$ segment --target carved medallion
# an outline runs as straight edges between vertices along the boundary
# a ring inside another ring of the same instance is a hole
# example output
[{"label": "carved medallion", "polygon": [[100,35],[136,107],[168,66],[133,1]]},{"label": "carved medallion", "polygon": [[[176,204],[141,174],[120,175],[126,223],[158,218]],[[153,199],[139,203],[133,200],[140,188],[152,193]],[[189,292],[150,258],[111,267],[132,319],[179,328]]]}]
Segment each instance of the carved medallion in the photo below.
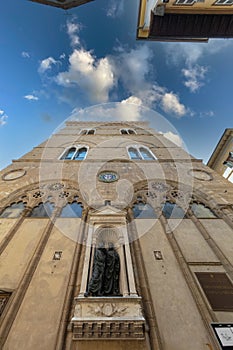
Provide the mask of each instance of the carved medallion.
[{"label": "carved medallion", "polygon": [[156,191],[160,192],[164,192],[168,190],[166,189],[170,188],[165,184],[161,182],[153,182],[150,184],[151,188],[152,188]]},{"label": "carved medallion", "polygon": [[19,178],[24,176],[26,174],[26,170],[22,169],[15,169],[17,170],[12,170],[6,173],[2,176],[2,179],[5,181],[11,181]]},{"label": "carved medallion", "polygon": [[188,171],[188,174],[194,177],[195,179],[203,181],[211,181],[213,178],[211,174],[203,170],[199,169],[192,169]]},{"label": "carved medallion", "polygon": [[101,172],[98,176],[99,181],[109,183],[117,181],[119,178],[118,174],[114,172],[110,171],[103,171],[105,172]]},{"label": "carved medallion", "polygon": [[94,307],[90,305],[89,306],[90,311],[95,315],[99,316],[103,316],[110,317],[114,315],[117,315],[118,317],[122,316],[127,309],[129,307],[125,306],[121,306],[117,305],[114,303],[107,303],[103,304],[100,304]]},{"label": "carved medallion", "polygon": [[48,187],[49,189],[53,191],[57,191],[63,188],[64,186],[64,184],[60,183],[54,183],[49,186]]}]

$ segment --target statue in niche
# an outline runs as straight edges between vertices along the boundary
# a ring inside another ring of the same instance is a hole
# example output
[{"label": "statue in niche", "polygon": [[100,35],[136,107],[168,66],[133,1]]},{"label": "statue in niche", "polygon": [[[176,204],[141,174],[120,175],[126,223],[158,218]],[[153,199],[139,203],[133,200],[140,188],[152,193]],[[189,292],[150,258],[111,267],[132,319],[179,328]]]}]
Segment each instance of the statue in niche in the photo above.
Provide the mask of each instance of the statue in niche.
[{"label": "statue in niche", "polygon": [[88,295],[97,296],[102,296],[103,294],[104,274],[105,270],[106,258],[106,250],[103,243],[100,243],[98,247],[95,251],[93,265],[92,274],[91,278],[89,282],[87,291],[84,295],[86,298]]},{"label": "statue in niche", "polygon": [[113,243],[109,243],[109,247],[106,254],[106,260],[104,278],[104,295],[119,295],[119,284],[120,264],[120,260],[119,256],[114,247]]},{"label": "statue in niche", "polygon": [[90,295],[93,296],[115,296],[119,295],[119,287],[120,265],[120,260],[119,256],[114,247],[113,243],[109,243],[108,249],[104,248],[104,244],[100,243],[97,249],[96,247],[93,263],[92,275],[88,285],[87,292],[83,295],[86,297]]}]

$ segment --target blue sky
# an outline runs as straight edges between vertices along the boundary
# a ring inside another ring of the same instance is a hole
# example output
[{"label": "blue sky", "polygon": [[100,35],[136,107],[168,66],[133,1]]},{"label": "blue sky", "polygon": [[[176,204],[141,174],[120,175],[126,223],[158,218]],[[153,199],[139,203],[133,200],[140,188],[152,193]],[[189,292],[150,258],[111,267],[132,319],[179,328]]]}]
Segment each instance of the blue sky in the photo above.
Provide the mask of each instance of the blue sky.
[{"label": "blue sky", "polygon": [[232,92],[233,70],[232,66],[233,48],[233,39],[210,40],[209,43],[172,43],[144,42],[136,40],[136,30],[139,0],[97,0],[67,11],[31,2],[27,0],[9,0],[1,2],[0,39],[1,51],[0,78],[0,168],[4,168],[12,159],[16,159],[49,137],[53,130],[69,116],[75,108],[80,109],[100,103],[125,101],[151,108],[163,115],[178,131],[192,155],[207,161],[224,130],[232,126],[232,117],[233,103]]}]

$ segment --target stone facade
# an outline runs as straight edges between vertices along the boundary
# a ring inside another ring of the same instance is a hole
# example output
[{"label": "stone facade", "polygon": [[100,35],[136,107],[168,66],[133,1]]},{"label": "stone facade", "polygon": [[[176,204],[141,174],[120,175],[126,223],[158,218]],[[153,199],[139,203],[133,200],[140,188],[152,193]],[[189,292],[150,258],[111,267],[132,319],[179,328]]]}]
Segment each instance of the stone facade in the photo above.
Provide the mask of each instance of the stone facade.
[{"label": "stone facade", "polygon": [[[233,268],[233,187],[228,181],[148,126],[146,123],[78,122],[69,122],[48,140],[17,160],[1,172],[0,189],[1,206],[0,219],[0,348],[5,350],[28,349],[117,350],[129,349],[140,350],[218,350],[219,346],[211,327],[212,322],[232,322],[233,312]],[[99,243],[106,245],[113,244],[120,258],[120,295],[85,296],[93,267],[94,255]]]}]

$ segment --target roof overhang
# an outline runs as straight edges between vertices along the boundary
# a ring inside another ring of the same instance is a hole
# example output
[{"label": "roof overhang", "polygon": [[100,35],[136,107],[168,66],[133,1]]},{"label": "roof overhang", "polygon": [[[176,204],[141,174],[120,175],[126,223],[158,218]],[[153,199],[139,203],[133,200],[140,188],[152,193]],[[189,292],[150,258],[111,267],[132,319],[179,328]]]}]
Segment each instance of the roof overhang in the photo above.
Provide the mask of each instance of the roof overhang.
[{"label": "roof overhang", "polygon": [[95,1],[93,0],[28,0],[31,1],[36,2],[41,4],[48,5],[63,9],[65,10],[82,5],[91,1]]}]

